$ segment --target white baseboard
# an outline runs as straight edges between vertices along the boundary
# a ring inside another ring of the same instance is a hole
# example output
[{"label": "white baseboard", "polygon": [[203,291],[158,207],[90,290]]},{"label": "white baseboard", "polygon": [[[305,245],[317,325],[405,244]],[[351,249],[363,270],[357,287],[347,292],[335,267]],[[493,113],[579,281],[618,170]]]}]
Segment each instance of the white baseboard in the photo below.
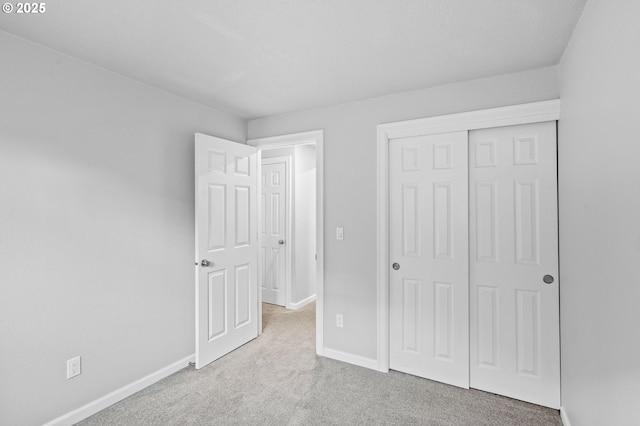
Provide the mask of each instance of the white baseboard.
[{"label": "white baseboard", "polygon": [[314,294],[300,301],[295,303],[291,303],[288,309],[297,310],[310,303],[314,302],[316,299],[316,295]]},{"label": "white baseboard", "polygon": [[70,426],[112,405],[135,393],[172,374],[182,369],[195,360],[195,355],[191,355],[148,375],[104,396],[57,418],[45,424],[44,426]]},{"label": "white baseboard", "polygon": [[377,360],[364,357],[343,352],[325,347],[323,350],[323,356],[336,360],[344,362],[379,371],[379,365]]},{"label": "white baseboard", "polygon": [[571,421],[570,423],[566,410],[565,411],[564,407],[560,407],[560,414],[562,422],[564,426],[571,426]]}]

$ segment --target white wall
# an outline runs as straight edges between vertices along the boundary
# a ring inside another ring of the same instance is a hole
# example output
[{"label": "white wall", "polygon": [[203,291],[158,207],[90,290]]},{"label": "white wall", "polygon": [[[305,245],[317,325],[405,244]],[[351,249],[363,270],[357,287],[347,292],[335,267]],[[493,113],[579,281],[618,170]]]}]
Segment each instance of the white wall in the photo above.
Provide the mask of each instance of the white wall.
[{"label": "white wall", "polygon": [[[193,132],[201,132],[239,141],[245,141],[245,121],[167,94],[0,32],[0,224],[0,425],[35,425],[44,423],[194,353],[194,225]],[[81,354],[84,374],[71,380],[66,379],[66,360]]]},{"label": "white wall", "polygon": [[[247,134],[251,139],[320,129],[324,129],[325,180],[324,185],[325,204],[324,339],[325,347],[370,359],[376,359],[376,302],[376,126],[382,123],[468,111],[558,98],[556,67],[536,70],[448,85],[325,108],[304,111],[249,121]],[[335,241],[336,226],[344,226],[344,241]],[[344,313],[344,328],[335,328],[336,313]]]},{"label": "white wall", "polygon": [[294,147],[262,150],[262,158],[269,158],[285,156],[291,156],[291,167],[293,171],[293,190],[294,196],[293,217],[294,227],[293,225],[292,286],[291,304],[295,305],[300,302],[315,294],[316,284],[316,272],[315,253],[316,239],[315,216],[316,195],[315,180],[316,173],[315,164],[315,145],[304,145]]},{"label": "white wall", "polygon": [[640,330],[640,149],[639,104],[640,86],[640,1],[589,0],[562,60],[559,72],[562,104],[559,126],[559,165],[562,359],[562,404],[573,426],[640,424]]},{"label": "white wall", "polygon": [[296,216],[295,226],[296,244],[296,278],[297,284],[293,290],[292,303],[298,303],[316,294],[316,262],[315,257],[316,249],[316,145],[303,145],[295,147],[296,159],[296,179],[295,194]]}]

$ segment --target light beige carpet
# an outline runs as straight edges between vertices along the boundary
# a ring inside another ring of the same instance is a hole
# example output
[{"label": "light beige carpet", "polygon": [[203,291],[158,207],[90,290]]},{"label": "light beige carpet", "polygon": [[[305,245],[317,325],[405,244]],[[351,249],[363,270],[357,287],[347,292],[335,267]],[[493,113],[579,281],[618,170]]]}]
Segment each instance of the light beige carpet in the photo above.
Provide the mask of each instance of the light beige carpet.
[{"label": "light beige carpet", "polygon": [[82,425],[364,425],[562,425],[558,411],[475,390],[465,390],[393,371],[387,374],[315,356],[315,303],[296,312],[272,305],[263,304],[264,331],[262,336],[197,372],[193,367],[186,368],[82,422]]}]

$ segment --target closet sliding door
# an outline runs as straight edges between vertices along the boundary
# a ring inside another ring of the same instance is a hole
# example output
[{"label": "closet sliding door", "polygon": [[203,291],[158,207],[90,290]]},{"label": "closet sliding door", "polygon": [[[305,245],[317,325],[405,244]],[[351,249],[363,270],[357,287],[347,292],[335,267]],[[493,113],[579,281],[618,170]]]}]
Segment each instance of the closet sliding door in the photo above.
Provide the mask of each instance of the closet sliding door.
[{"label": "closet sliding door", "polygon": [[389,178],[390,256],[393,263],[390,275],[390,368],[423,377],[466,388],[469,386],[468,362],[469,358],[468,313],[468,137],[466,131],[461,132],[396,139],[389,142]]},{"label": "closet sliding door", "polygon": [[471,387],[559,409],[559,314],[556,121],[486,129],[389,139],[389,365],[392,369],[462,387]]},{"label": "closet sliding door", "polygon": [[469,132],[470,177],[470,299],[471,339],[470,386],[479,389],[554,408],[560,407],[559,380],[559,319],[556,121],[473,131]]}]

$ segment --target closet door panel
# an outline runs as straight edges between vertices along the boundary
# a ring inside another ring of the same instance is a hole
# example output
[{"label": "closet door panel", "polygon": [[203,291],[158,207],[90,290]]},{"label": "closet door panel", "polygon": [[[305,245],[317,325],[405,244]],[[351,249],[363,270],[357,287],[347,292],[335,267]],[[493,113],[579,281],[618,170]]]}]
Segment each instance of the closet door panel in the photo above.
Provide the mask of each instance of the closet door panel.
[{"label": "closet door panel", "polygon": [[466,131],[446,134],[397,139],[390,141],[390,248],[391,262],[397,264],[397,268],[390,268],[390,368],[466,388],[469,376],[468,368],[469,344],[468,328],[468,136]]},{"label": "closet door panel", "polygon": [[470,240],[470,386],[476,388],[559,409],[559,302],[558,267],[556,122],[541,123],[480,130],[469,132],[470,168],[469,172]]}]

